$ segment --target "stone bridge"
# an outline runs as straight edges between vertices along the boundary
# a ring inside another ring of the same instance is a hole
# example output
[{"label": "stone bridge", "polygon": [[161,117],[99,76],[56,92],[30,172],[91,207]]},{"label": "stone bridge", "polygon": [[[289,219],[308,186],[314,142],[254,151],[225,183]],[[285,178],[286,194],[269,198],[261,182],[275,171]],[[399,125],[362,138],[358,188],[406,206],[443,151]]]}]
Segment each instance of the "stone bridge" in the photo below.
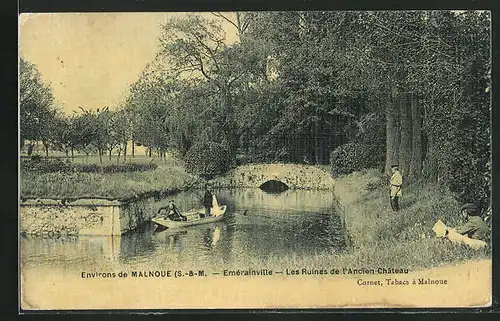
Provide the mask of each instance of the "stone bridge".
[{"label": "stone bridge", "polygon": [[212,180],[211,182],[214,187],[246,187],[261,188],[265,184],[273,183],[278,184],[283,183],[287,188],[294,189],[333,189],[334,184],[334,180],[330,174],[316,166],[296,164],[250,164],[237,167],[229,172],[223,177]]}]

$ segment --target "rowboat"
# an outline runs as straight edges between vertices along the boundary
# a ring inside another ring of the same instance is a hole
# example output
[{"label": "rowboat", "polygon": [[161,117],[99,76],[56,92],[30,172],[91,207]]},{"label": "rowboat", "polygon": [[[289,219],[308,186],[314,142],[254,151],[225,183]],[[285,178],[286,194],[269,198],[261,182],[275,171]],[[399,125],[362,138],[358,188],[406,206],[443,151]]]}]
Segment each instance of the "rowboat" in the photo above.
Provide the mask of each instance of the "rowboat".
[{"label": "rowboat", "polygon": [[207,217],[200,217],[200,215],[205,213],[204,209],[193,210],[188,212],[182,215],[187,217],[187,221],[174,221],[164,217],[156,217],[151,220],[159,225],[170,228],[186,227],[191,226],[216,222],[222,220],[225,214],[227,209],[227,205],[223,205],[216,208],[212,208],[211,216]]}]

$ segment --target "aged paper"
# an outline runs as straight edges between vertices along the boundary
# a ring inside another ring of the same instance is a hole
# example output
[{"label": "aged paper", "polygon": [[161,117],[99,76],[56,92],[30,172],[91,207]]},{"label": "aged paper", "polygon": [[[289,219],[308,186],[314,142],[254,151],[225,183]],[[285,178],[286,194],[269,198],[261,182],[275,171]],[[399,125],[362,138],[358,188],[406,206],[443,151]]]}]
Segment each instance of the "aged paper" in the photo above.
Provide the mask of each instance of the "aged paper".
[{"label": "aged paper", "polygon": [[69,13],[21,14],[19,18],[20,92],[20,149],[19,274],[21,311],[109,309],[374,308],[490,307],[492,290],[490,182],[491,178],[490,141],[490,13],[485,11],[289,12],[113,13]]}]

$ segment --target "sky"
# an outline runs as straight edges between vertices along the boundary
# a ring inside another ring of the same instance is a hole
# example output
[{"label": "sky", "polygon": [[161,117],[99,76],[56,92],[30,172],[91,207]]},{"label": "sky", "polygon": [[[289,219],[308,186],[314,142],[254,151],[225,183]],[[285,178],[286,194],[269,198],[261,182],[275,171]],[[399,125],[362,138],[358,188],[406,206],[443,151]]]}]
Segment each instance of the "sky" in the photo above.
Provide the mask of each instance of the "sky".
[{"label": "sky", "polygon": [[68,114],[80,106],[86,109],[95,109],[107,106],[114,110],[127,96],[130,84],[136,81],[146,64],[153,59],[157,50],[161,24],[170,18],[184,13],[46,13],[42,14],[21,14],[19,21],[19,55],[36,65],[45,83],[50,85],[57,102],[64,112]]}]

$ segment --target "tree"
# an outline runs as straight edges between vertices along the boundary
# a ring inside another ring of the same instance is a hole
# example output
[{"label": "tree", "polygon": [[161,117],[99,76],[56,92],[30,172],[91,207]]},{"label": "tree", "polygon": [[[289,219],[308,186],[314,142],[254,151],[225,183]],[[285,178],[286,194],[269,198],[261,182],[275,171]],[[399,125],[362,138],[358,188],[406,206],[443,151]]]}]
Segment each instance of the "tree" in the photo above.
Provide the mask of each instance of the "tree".
[{"label": "tree", "polygon": [[238,46],[231,46],[225,42],[225,32],[216,21],[203,18],[197,15],[190,15],[185,18],[171,20],[163,25],[163,33],[160,39],[161,47],[160,54],[172,64],[175,73],[184,77],[202,77],[210,86],[214,87],[218,95],[217,109],[222,117],[215,119],[219,132],[225,134],[221,142],[228,144],[229,149],[233,155],[237,147],[236,131],[234,127],[234,112],[232,104],[232,94],[233,84],[246,73],[239,63],[241,56]]},{"label": "tree", "polygon": [[21,144],[24,145],[25,140],[37,141],[42,139],[47,155],[48,149],[51,126],[53,125],[55,113],[54,100],[50,87],[44,84],[41,76],[35,65],[20,57],[19,68],[19,94],[20,114]]}]

